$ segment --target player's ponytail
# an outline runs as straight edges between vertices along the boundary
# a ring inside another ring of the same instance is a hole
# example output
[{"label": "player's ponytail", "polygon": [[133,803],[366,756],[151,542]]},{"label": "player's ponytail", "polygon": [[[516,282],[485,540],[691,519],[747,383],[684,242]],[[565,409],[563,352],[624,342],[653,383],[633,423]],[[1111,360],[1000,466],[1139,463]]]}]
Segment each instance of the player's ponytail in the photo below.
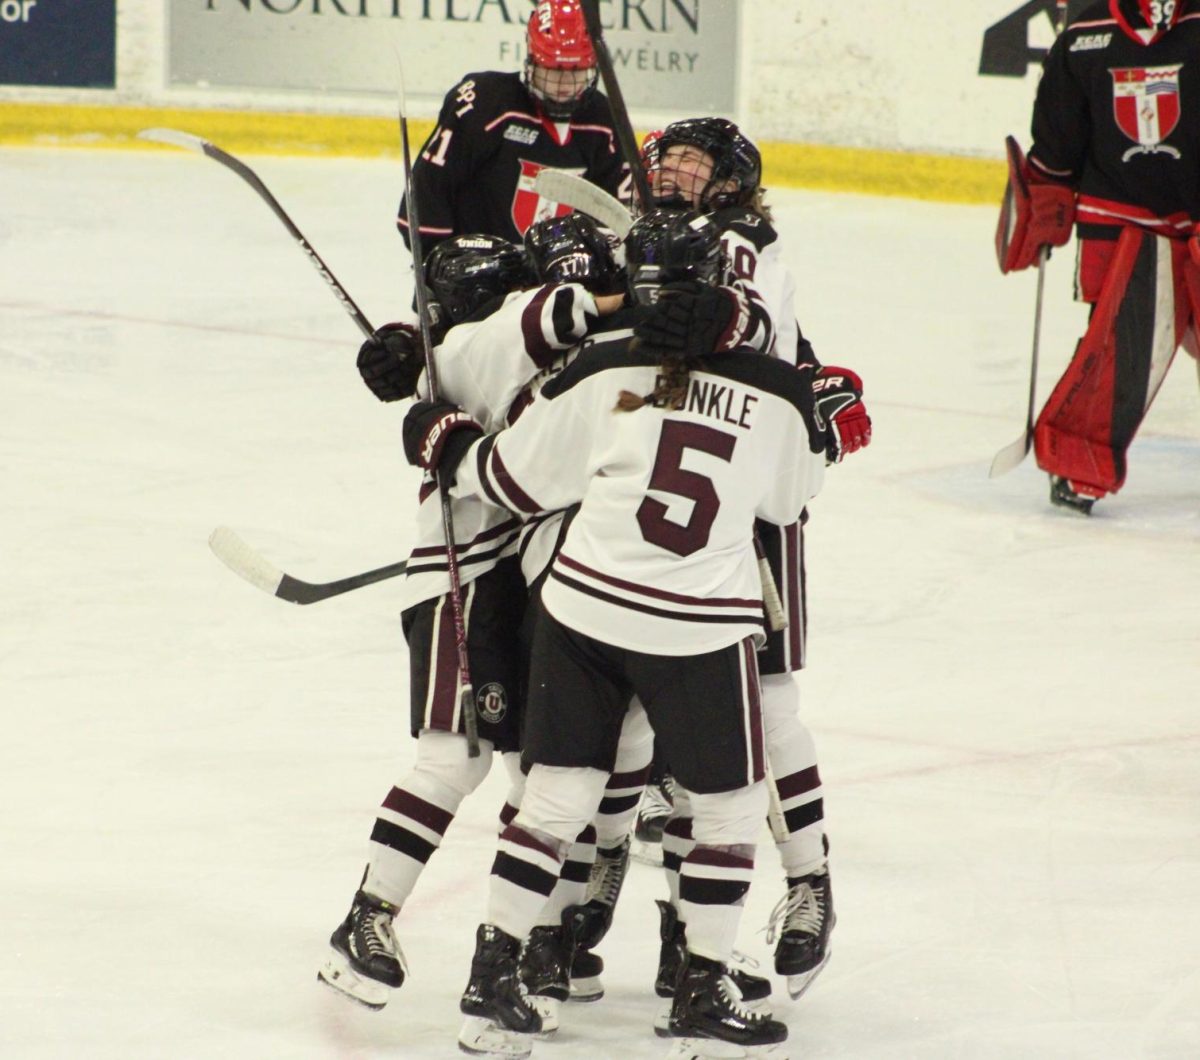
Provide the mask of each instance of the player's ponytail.
[{"label": "player's ponytail", "polygon": [[[646,395],[637,395],[628,390],[621,390],[613,412],[632,412],[648,405],[661,408],[681,409],[686,399],[690,374],[690,358],[681,350],[664,350],[660,351],[660,358],[654,391]],[[635,349],[642,344],[640,339],[633,338],[630,349]]]}]

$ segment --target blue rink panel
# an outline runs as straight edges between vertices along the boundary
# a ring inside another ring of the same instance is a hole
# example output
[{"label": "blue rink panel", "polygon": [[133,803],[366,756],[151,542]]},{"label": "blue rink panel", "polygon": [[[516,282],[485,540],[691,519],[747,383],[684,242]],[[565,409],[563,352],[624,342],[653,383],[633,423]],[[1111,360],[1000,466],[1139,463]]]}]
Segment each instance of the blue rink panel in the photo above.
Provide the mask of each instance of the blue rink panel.
[{"label": "blue rink panel", "polygon": [[0,0],[0,84],[16,85],[97,88],[114,88],[116,84],[116,0]]}]

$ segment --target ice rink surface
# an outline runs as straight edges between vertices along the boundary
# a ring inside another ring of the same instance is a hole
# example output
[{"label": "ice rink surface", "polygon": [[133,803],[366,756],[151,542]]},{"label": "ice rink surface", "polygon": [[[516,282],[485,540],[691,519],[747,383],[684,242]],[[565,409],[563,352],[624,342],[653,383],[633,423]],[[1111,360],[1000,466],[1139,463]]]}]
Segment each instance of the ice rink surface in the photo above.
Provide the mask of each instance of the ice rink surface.
[{"label": "ice rink surface", "polygon": [[[382,565],[407,554],[415,480],[400,449],[401,407],[377,404],[353,368],[360,336],[278,221],[243,182],[193,153],[0,150],[0,448],[3,454],[0,799],[0,1056],[18,1058],[450,1058],[475,925],[482,917],[503,769],[468,802],[398,921],[411,979],[382,1013],[356,1008],[317,986],[315,972],[359,879],[375,808],[411,760],[404,649],[392,582],[300,609],[239,582],[206,549],[209,531],[226,523],[288,572],[318,582]],[[1003,480],[986,479],[991,455],[1021,431],[1027,387],[1035,276],[1000,277],[991,248],[994,210],[782,190],[771,197],[800,289],[798,315],[822,360],[860,370],[875,428],[872,447],[831,471],[809,523],[810,666],[801,679],[804,713],[819,742],[838,922],[829,969],[797,1004],[776,987],[776,1013],[790,1024],[793,1059],[1194,1058],[1200,1055],[1200,405],[1194,364],[1181,353],[1131,452],[1128,485],[1087,519],[1051,508],[1032,459]],[[402,179],[397,162],[249,159],[374,324],[402,315],[409,299],[404,246],[391,225]],[[565,1029],[533,1052],[546,1060],[662,1057],[666,1047],[650,1034],[660,874],[636,864],[605,944],[607,998],[567,1009]],[[1085,319],[1069,292],[1073,254],[1058,252],[1048,269],[1040,397],[1058,377]],[[768,964],[761,927],[783,888],[776,853],[764,841],[739,947]]]}]

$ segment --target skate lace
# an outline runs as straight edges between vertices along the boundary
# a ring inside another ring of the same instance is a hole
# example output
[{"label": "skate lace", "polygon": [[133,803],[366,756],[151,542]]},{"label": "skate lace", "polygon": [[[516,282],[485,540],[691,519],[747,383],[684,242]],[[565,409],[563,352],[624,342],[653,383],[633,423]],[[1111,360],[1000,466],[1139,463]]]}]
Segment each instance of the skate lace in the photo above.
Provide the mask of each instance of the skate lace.
[{"label": "skate lace", "polygon": [[766,944],[771,945],[786,931],[799,931],[812,935],[820,934],[824,918],[824,907],[819,895],[806,880],[791,887],[770,913],[766,929]]},{"label": "skate lace", "polygon": [[356,919],[360,930],[360,936],[367,949],[367,957],[384,956],[391,957],[399,962],[407,973],[407,966],[392,927],[392,915],[382,910],[362,909]]},{"label": "skate lace", "polygon": [[616,901],[627,867],[628,862],[622,855],[612,859],[599,854],[590,873],[587,892],[587,901],[596,900],[606,905],[614,905]]},{"label": "skate lace", "polygon": [[765,1016],[746,1005],[736,985],[729,975],[723,975],[719,981],[718,989],[731,1015],[748,1023],[761,1023]]}]

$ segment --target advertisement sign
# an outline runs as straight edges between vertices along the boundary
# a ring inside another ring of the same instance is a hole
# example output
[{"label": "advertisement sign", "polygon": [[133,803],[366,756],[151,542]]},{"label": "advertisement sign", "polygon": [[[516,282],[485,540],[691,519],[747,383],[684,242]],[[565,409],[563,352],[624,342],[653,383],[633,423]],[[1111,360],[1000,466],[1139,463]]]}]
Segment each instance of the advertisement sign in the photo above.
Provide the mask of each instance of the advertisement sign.
[{"label": "advertisement sign", "polygon": [[[469,71],[521,69],[525,52],[525,25],[535,0],[168,0],[168,80],[171,85],[272,90],[289,89],[396,96],[398,54],[409,98],[436,104],[456,81]],[[735,0],[601,0],[600,9],[606,40],[629,107],[693,113],[732,113],[736,107],[740,3]]]},{"label": "advertisement sign", "polygon": [[116,79],[116,0],[0,0],[0,84],[84,88],[114,88]]}]

